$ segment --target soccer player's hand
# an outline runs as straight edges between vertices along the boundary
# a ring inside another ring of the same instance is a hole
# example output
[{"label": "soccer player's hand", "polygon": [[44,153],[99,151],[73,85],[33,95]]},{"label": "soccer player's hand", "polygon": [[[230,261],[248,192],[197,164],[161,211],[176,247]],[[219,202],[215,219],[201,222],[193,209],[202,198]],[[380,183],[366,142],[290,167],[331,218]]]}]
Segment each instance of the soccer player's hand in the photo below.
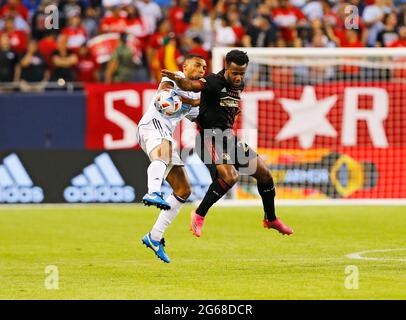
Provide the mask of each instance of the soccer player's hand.
[{"label": "soccer player's hand", "polygon": [[176,82],[176,83],[182,79],[182,77],[178,74],[174,72],[168,71],[170,70],[163,69],[161,72],[163,77],[166,77]]}]

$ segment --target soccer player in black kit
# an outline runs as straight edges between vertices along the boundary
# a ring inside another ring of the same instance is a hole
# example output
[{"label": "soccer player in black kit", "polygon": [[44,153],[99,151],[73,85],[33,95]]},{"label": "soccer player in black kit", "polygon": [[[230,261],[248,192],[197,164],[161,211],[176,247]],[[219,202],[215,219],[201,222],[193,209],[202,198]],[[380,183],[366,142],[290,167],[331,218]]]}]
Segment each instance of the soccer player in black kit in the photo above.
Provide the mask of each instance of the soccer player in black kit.
[{"label": "soccer player in black kit", "polygon": [[233,50],[227,53],[225,61],[225,69],[216,74],[210,74],[199,80],[187,80],[168,70],[162,70],[162,75],[172,79],[182,90],[189,91],[201,92],[199,114],[196,120],[199,128],[199,142],[197,148],[199,155],[208,167],[212,175],[213,181],[199,206],[191,215],[191,231],[196,236],[200,238],[205,217],[210,207],[226,194],[239,179],[239,170],[254,168],[249,175],[257,180],[257,187],[263,203],[264,213],[263,226],[268,229],[273,228],[286,235],[292,234],[293,230],[284,224],[275,214],[275,188],[273,179],[270,171],[262,158],[257,155],[249,146],[238,139],[231,130],[240,111],[240,95],[244,88],[244,78],[249,60],[245,52],[238,50]]}]

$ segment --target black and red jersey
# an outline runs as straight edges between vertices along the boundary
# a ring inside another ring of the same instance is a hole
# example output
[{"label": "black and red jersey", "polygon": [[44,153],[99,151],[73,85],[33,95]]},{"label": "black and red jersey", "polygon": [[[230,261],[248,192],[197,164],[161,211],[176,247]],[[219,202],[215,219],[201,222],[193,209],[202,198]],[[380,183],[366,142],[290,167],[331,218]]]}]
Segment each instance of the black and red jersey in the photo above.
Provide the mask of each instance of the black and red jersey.
[{"label": "black and red jersey", "polygon": [[216,74],[209,74],[204,78],[206,81],[201,92],[199,116],[197,118],[197,122],[202,129],[208,129],[217,128],[223,130],[230,129],[233,127],[236,116],[241,112],[241,107],[240,105],[241,93],[245,87],[243,85],[237,88],[232,86],[225,78],[224,74],[225,70],[223,70]]}]

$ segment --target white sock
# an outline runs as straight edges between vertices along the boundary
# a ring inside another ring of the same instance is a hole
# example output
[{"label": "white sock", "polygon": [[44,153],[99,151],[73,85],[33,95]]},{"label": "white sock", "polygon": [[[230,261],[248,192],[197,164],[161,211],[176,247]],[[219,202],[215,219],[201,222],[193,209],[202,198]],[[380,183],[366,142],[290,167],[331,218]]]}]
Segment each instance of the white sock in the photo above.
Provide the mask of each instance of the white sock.
[{"label": "white sock", "polygon": [[170,210],[163,210],[161,211],[157,220],[151,231],[151,238],[155,241],[161,241],[163,234],[167,228],[177,216],[179,212],[181,207],[185,203],[180,201],[173,195],[168,196],[165,200],[170,204],[171,208]]},{"label": "white sock", "polygon": [[148,193],[159,192],[160,192],[162,184],[167,166],[167,164],[161,160],[153,160],[150,164],[147,170],[148,180]]}]

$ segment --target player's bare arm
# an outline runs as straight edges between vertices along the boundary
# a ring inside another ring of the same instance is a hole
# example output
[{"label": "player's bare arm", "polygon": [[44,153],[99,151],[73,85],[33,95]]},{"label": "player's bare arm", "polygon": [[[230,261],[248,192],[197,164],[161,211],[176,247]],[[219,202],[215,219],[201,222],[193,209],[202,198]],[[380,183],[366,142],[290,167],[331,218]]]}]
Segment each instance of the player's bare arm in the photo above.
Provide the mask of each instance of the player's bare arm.
[{"label": "player's bare arm", "polygon": [[160,84],[158,88],[158,92],[165,89],[174,89],[174,87],[173,83],[169,81],[165,81]]},{"label": "player's bare arm", "polygon": [[165,69],[161,70],[162,76],[163,76],[175,81],[179,88],[185,91],[191,91],[198,92],[202,90],[206,81],[204,78],[198,79],[199,80],[194,80],[186,79],[181,76],[180,75]]},{"label": "player's bare arm", "polygon": [[193,107],[198,107],[200,104],[200,99],[192,99],[187,97],[181,96],[182,102],[183,103],[187,104]]}]

